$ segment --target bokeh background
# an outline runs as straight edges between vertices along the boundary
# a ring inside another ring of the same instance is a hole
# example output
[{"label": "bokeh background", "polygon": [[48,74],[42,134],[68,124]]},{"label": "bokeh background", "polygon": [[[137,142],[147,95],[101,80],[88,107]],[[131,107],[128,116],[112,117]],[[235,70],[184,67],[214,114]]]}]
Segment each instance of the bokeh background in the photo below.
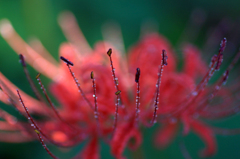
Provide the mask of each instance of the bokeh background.
[{"label": "bokeh background", "polygon": [[[98,41],[103,39],[101,32],[103,25],[109,22],[113,22],[118,23],[122,31],[126,51],[130,46],[137,42],[140,37],[141,28],[145,22],[151,22],[156,26],[158,32],[166,37],[174,47],[176,54],[180,60],[179,65],[181,67],[181,54],[180,44],[185,41],[189,41],[199,47],[203,52],[204,59],[208,62],[210,57],[217,50],[221,38],[225,36],[230,38],[229,54],[225,55],[229,60],[239,46],[240,38],[240,20],[240,1],[236,0],[221,1],[197,0],[193,1],[189,0],[171,0],[167,1],[157,0],[140,0],[136,1],[126,0],[107,0],[103,1],[97,0],[91,0],[87,1],[79,0],[0,0],[0,19],[6,18],[10,20],[13,26],[23,39],[27,41],[34,37],[39,38],[48,51],[53,55],[55,59],[58,59],[58,49],[61,43],[66,41],[57,22],[58,15],[65,10],[69,10],[74,13],[83,32],[88,42],[92,47]],[[183,158],[179,146],[180,140],[184,140],[187,148],[193,158],[198,158],[198,151],[205,146],[197,136],[192,133],[183,138],[179,135],[168,148],[161,150],[153,146],[154,134],[156,127],[144,130],[144,137],[142,146],[135,153],[128,150],[124,152],[128,158],[175,159],[179,159]],[[18,60],[18,57],[0,35],[0,71],[11,81],[26,92],[32,94]],[[38,141],[19,144],[0,143],[0,158],[16,158],[37,159],[50,158]],[[240,158],[240,134],[233,136],[217,136],[218,153],[210,159]],[[85,143],[81,143],[80,145],[72,149],[59,149],[54,146],[48,146],[55,154],[61,158],[69,158],[81,150]],[[235,128],[240,127],[240,118],[236,116],[228,119],[215,122],[207,122],[213,125],[222,127]],[[110,153],[110,148],[102,142],[101,147],[101,154],[102,158],[113,158]],[[4,104],[0,103],[0,107],[14,114],[18,114],[16,112]],[[210,36],[214,38],[209,41],[217,44],[210,48],[206,47],[206,43]],[[30,74],[35,76],[36,72],[30,67]],[[46,86],[50,81],[45,77],[43,81]],[[192,13],[197,10],[195,17]]]}]

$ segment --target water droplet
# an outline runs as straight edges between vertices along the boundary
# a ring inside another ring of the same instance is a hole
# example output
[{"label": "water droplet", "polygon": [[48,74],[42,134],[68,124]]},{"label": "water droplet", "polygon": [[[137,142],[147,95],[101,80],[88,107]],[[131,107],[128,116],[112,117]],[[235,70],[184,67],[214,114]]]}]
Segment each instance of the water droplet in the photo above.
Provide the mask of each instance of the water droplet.
[{"label": "water droplet", "polygon": [[178,120],[174,117],[173,116],[170,120],[170,123],[176,123],[177,121]]},{"label": "water droplet", "polygon": [[192,94],[194,96],[196,96],[198,93],[199,92],[193,91]]}]

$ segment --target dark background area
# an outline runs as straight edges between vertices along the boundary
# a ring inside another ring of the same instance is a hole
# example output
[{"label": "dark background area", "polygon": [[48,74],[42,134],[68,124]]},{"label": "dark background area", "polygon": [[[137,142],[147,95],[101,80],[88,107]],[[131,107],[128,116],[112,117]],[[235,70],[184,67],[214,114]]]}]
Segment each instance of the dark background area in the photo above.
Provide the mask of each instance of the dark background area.
[{"label": "dark background area", "polygon": [[[122,30],[123,38],[126,50],[139,40],[141,26],[145,20],[151,20],[156,21],[159,27],[158,32],[166,37],[173,45],[177,55],[181,60],[179,44],[181,39],[185,39],[185,41],[189,41],[197,46],[201,49],[212,32],[210,31],[223,23],[223,29],[228,30],[221,35],[230,37],[237,36],[240,31],[239,27],[240,13],[240,1],[236,0],[220,1],[198,0],[193,1],[187,0],[180,1],[176,0],[165,1],[155,0],[140,0],[136,1],[124,0],[108,0],[104,1],[94,0],[90,1],[72,0],[0,0],[0,19],[8,18],[17,32],[26,42],[32,37],[38,37],[49,52],[53,55],[55,59],[58,59],[58,49],[61,43],[66,41],[57,22],[58,15],[65,10],[70,10],[76,16],[79,25],[91,46],[98,41],[103,39],[101,32],[101,27],[106,23],[112,21],[118,23]],[[22,69],[19,64],[17,55],[4,40],[0,35],[0,71],[11,81],[21,89],[32,95]],[[142,158],[180,159],[183,158],[178,144],[181,138],[179,135],[167,149],[161,150],[157,149],[153,144],[155,130],[158,126],[149,129],[145,129],[143,143],[137,152],[132,152],[126,149],[125,153],[128,158],[139,158],[137,153],[141,152]],[[33,158],[37,159],[50,158],[37,140],[36,142],[17,144],[0,143],[0,158],[24,158],[28,159]],[[240,158],[240,135],[234,136],[217,136],[218,150],[217,154],[210,159]],[[205,23],[201,27],[197,38],[193,40],[189,38],[192,34],[184,34],[184,37],[181,36],[189,22],[192,12],[196,9],[200,9],[205,13],[206,17]],[[204,147],[203,143],[195,134],[191,133],[183,138],[189,151],[193,158],[199,158],[198,155],[199,150]],[[81,143],[80,145],[72,149],[59,149],[54,146],[48,145],[52,152],[61,158],[69,158],[81,150],[85,143]],[[233,117],[228,119],[209,123],[216,126],[232,128],[240,127],[239,117]],[[103,143],[101,145],[101,158],[113,158],[110,153],[109,146]],[[206,61],[209,61],[209,55],[215,52],[203,52],[203,56]],[[6,105],[0,103],[0,107],[8,110],[14,114],[14,110],[9,109]],[[45,77],[42,82],[46,85],[51,81]],[[31,68],[30,72],[33,76],[37,73]],[[233,53],[231,53],[226,57],[230,58]],[[214,51],[218,50],[217,46]],[[240,40],[240,36],[236,38]],[[238,42],[235,46],[239,46]]]}]

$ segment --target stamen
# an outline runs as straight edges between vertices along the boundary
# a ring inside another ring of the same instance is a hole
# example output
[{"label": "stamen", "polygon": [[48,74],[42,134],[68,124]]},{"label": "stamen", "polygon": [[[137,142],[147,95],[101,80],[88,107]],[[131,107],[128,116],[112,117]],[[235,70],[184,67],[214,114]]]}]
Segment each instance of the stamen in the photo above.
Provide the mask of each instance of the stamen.
[{"label": "stamen", "polygon": [[[240,57],[240,50],[235,56],[234,58],[228,67],[228,68],[224,73],[221,80],[217,83],[214,90],[210,96],[203,102],[204,103],[197,107],[201,108],[201,110],[203,110],[207,108],[207,103],[208,103],[214,98],[221,88],[221,86],[226,84],[229,74],[229,72],[234,66],[236,64]],[[201,107],[204,106],[206,107]]]},{"label": "stamen", "polygon": [[139,123],[137,122],[139,122],[139,118],[140,108],[139,110],[140,102],[140,85],[139,81],[140,75],[140,69],[138,68],[136,69],[135,82],[137,83],[137,87],[136,100],[136,106],[135,121],[135,126],[137,127]]},{"label": "stamen", "polygon": [[41,74],[39,72],[38,75],[36,77],[37,81],[38,79],[39,85],[40,85],[43,92],[48,102],[56,115],[59,119],[60,121],[64,121],[63,120],[60,116],[56,108],[49,97],[44,86],[43,85],[41,80],[40,77]]},{"label": "stamen", "polygon": [[90,76],[91,76],[92,81],[93,93],[94,102],[95,106],[94,111],[94,118],[96,119],[97,123],[98,132],[99,131],[100,131],[99,116],[98,108],[97,103],[96,89],[96,85],[93,71],[92,71]]},{"label": "stamen", "polygon": [[215,69],[216,70],[218,71],[219,70],[221,65],[223,61],[223,54],[222,54],[225,49],[227,40],[225,37],[222,41],[221,41],[219,50],[217,63]]},{"label": "stamen", "polygon": [[[110,65],[112,70],[112,74],[115,86],[115,87],[118,93],[118,91],[120,91],[119,94],[120,97],[119,97],[122,102],[121,98],[121,94],[120,96],[121,91],[119,89],[118,84],[119,86],[118,79],[115,74],[115,68],[113,67],[113,63],[111,55],[112,53],[112,49],[110,48],[107,52],[108,55],[110,60]],[[119,101],[117,101],[118,103],[119,106]]]},{"label": "stamen", "polygon": [[97,101],[96,90],[96,86],[95,79],[93,73],[93,72],[92,70],[91,75],[92,82],[93,92],[95,94],[93,94],[95,106],[94,116],[98,122],[98,113],[99,115],[98,110]]},{"label": "stamen", "polygon": [[39,85],[40,85],[43,92],[46,98],[52,109],[56,115],[58,119],[62,122],[66,124],[73,129],[77,130],[76,129],[75,127],[71,125],[62,118],[59,113],[57,109],[52,102],[46,91],[45,87],[44,87],[40,78],[40,75],[42,74],[38,73],[38,75],[36,77],[37,81],[38,79]]},{"label": "stamen", "polygon": [[120,100],[119,95],[121,93],[120,89],[119,91],[115,92],[115,94],[117,97],[116,101],[117,99],[115,106],[115,114],[114,118],[113,131],[113,135],[111,136],[114,136],[114,134],[117,128],[118,117],[118,113],[119,101]]},{"label": "stamen", "polygon": [[167,65],[167,52],[164,50],[162,50],[162,57],[161,66],[159,66],[158,75],[158,77],[156,87],[156,96],[154,104],[154,110],[153,117],[150,123],[150,127],[151,126],[155,125],[153,124],[156,123],[157,113],[159,101],[158,102],[159,98],[160,91],[161,79],[164,67],[165,66]]},{"label": "stamen", "polygon": [[25,75],[26,76],[31,88],[35,95],[38,100],[43,101],[43,99],[35,85],[31,78],[27,69],[25,60],[23,55],[21,54],[19,55],[20,61],[21,65],[22,64]]},{"label": "stamen", "polygon": [[225,85],[227,81],[229,73],[229,70],[226,70],[223,75],[221,80],[216,84],[213,91],[205,101],[199,106],[198,106],[201,110],[206,109],[207,105],[208,102],[209,104],[212,100],[217,94],[220,90],[223,84],[224,85]]},{"label": "stamen", "polygon": [[80,86],[80,83],[79,85],[78,81],[73,72],[71,69],[71,67],[69,65],[73,66],[73,63],[65,58],[61,56],[60,59],[64,61],[66,64],[68,68],[70,73],[71,73],[71,77],[72,76],[74,80],[76,85],[77,85],[79,92],[83,98],[91,108],[92,109],[94,109],[93,105],[92,105],[88,99],[86,98],[85,94]]},{"label": "stamen", "polygon": [[[108,55],[110,60],[110,64],[112,71],[113,80],[115,85],[115,87],[117,91],[115,94],[116,96],[117,94],[117,97],[115,107],[115,115],[114,120],[113,131],[113,135],[115,132],[117,127],[117,123],[118,119],[117,121],[118,115],[118,108],[120,104],[120,99],[122,102],[121,97],[121,91],[119,89],[118,84],[119,86],[118,79],[115,74],[115,68],[113,67],[113,63],[111,55],[112,54],[112,50],[111,48],[107,51],[107,55]],[[125,113],[126,113],[126,111],[124,106],[122,103],[122,107]]]},{"label": "stamen", "polygon": [[218,71],[219,70],[221,65],[223,61],[223,54],[220,54],[218,57],[215,69],[216,70]]},{"label": "stamen", "polygon": [[191,103],[194,103],[201,93],[205,88],[211,78],[217,69],[219,69],[222,63],[223,56],[222,52],[223,52],[226,46],[226,43],[227,41],[225,37],[221,42],[219,50],[218,55],[214,55],[211,60],[210,67],[208,71],[204,77],[197,86],[191,94],[181,103],[180,102],[180,106],[178,106],[178,109],[173,111],[173,113],[171,115],[175,114],[181,111],[185,110],[193,104]]},{"label": "stamen", "polygon": [[17,88],[17,93],[19,97],[19,100],[22,105],[24,109],[27,114],[29,122],[30,120],[32,124],[30,125],[33,125],[35,131],[42,145],[47,152],[52,158],[57,159],[57,157],[53,154],[52,153],[47,147],[43,140],[43,139],[41,135],[41,131],[34,121],[30,114],[29,113],[27,107],[25,106],[19,91]]}]

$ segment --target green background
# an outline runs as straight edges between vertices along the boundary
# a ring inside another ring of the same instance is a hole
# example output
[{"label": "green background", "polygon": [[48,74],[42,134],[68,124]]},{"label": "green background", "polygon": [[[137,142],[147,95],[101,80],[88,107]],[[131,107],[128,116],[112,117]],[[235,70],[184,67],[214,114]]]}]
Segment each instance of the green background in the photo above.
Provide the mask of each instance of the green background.
[{"label": "green background", "polygon": [[[60,44],[66,40],[61,31],[57,23],[57,18],[60,12],[66,10],[72,11],[76,17],[83,33],[92,47],[96,41],[102,40],[101,28],[106,22],[113,21],[118,23],[122,30],[124,42],[126,49],[138,41],[140,33],[140,29],[143,22],[150,19],[156,21],[159,26],[158,31],[170,41],[181,60],[180,50],[178,46],[180,38],[190,18],[192,11],[197,8],[204,10],[206,14],[206,21],[202,27],[197,39],[193,40],[187,38],[192,35],[185,35],[185,40],[190,41],[201,48],[209,35],[209,30],[216,27],[225,17],[224,27],[228,28],[234,24],[239,26],[240,12],[240,1],[236,0],[220,1],[198,0],[194,1],[186,0],[181,1],[177,0],[162,1],[158,0],[140,0],[136,1],[124,0],[108,0],[104,1],[96,0],[89,1],[73,0],[0,0],[0,19],[5,18],[9,19],[13,26],[23,39],[27,41],[32,37],[38,37],[50,53],[58,60],[58,49]],[[26,92],[32,95],[25,77],[18,61],[18,57],[5,41],[0,36],[0,71],[11,81]],[[139,158],[139,153],[144,158],[179,159],[183,158],[178,145],[181,138],[178,136],[170,146],[164,150],[160,150],[153,146],[154,134],[156,127],[144,130],[144,135],[143,144],[137,152],[125,151],[126,156],[130,158]],[[12,144],[0,143],[0,158],[34,158],[38,159],[46,158],[50,158],[39,142],[35,142],[20,144]],[[216,159],[235,158],[240,158],[240,135],[233,136],[217,136],[218,152],[215,156],[211,157]],[[190,153],[193,158],[198,158],[198,151],[205,146],[202,141],[195,135],[191,133],[183,138]],[[61,158],[67,158],[72,157],[81,150],[85,143],[81,143],[80,145],[72,149],[59,149],[54,146],[49,145],[50,150]],[[239,117],[232,117],[227,120],[223,120],[209,123],[216,126],[232,128],[240,127]],[[109,147],[103,143],[101,145],[101,154],[102,158],[113,158],[110,154]],[[239,41],[239,31],[232,29],[228,29],[231,30],[222,35],[229,37],[236,35]],[[1,103],[0,107],[9,110],[11,113],[16,114],[15,110],[10,109],[5,105]],[[206,56],[205,61],[209,60],[209,55],[214,53],[205,52],[202,56]],[[43,81],[45,85],[50,82],[46,77]],[[29,69],[32,75],[36,74],[35,70]],[[230,53],[227,57],[229,57],[234,53]],[[180,61],[179,66],[182,66]]]}]

